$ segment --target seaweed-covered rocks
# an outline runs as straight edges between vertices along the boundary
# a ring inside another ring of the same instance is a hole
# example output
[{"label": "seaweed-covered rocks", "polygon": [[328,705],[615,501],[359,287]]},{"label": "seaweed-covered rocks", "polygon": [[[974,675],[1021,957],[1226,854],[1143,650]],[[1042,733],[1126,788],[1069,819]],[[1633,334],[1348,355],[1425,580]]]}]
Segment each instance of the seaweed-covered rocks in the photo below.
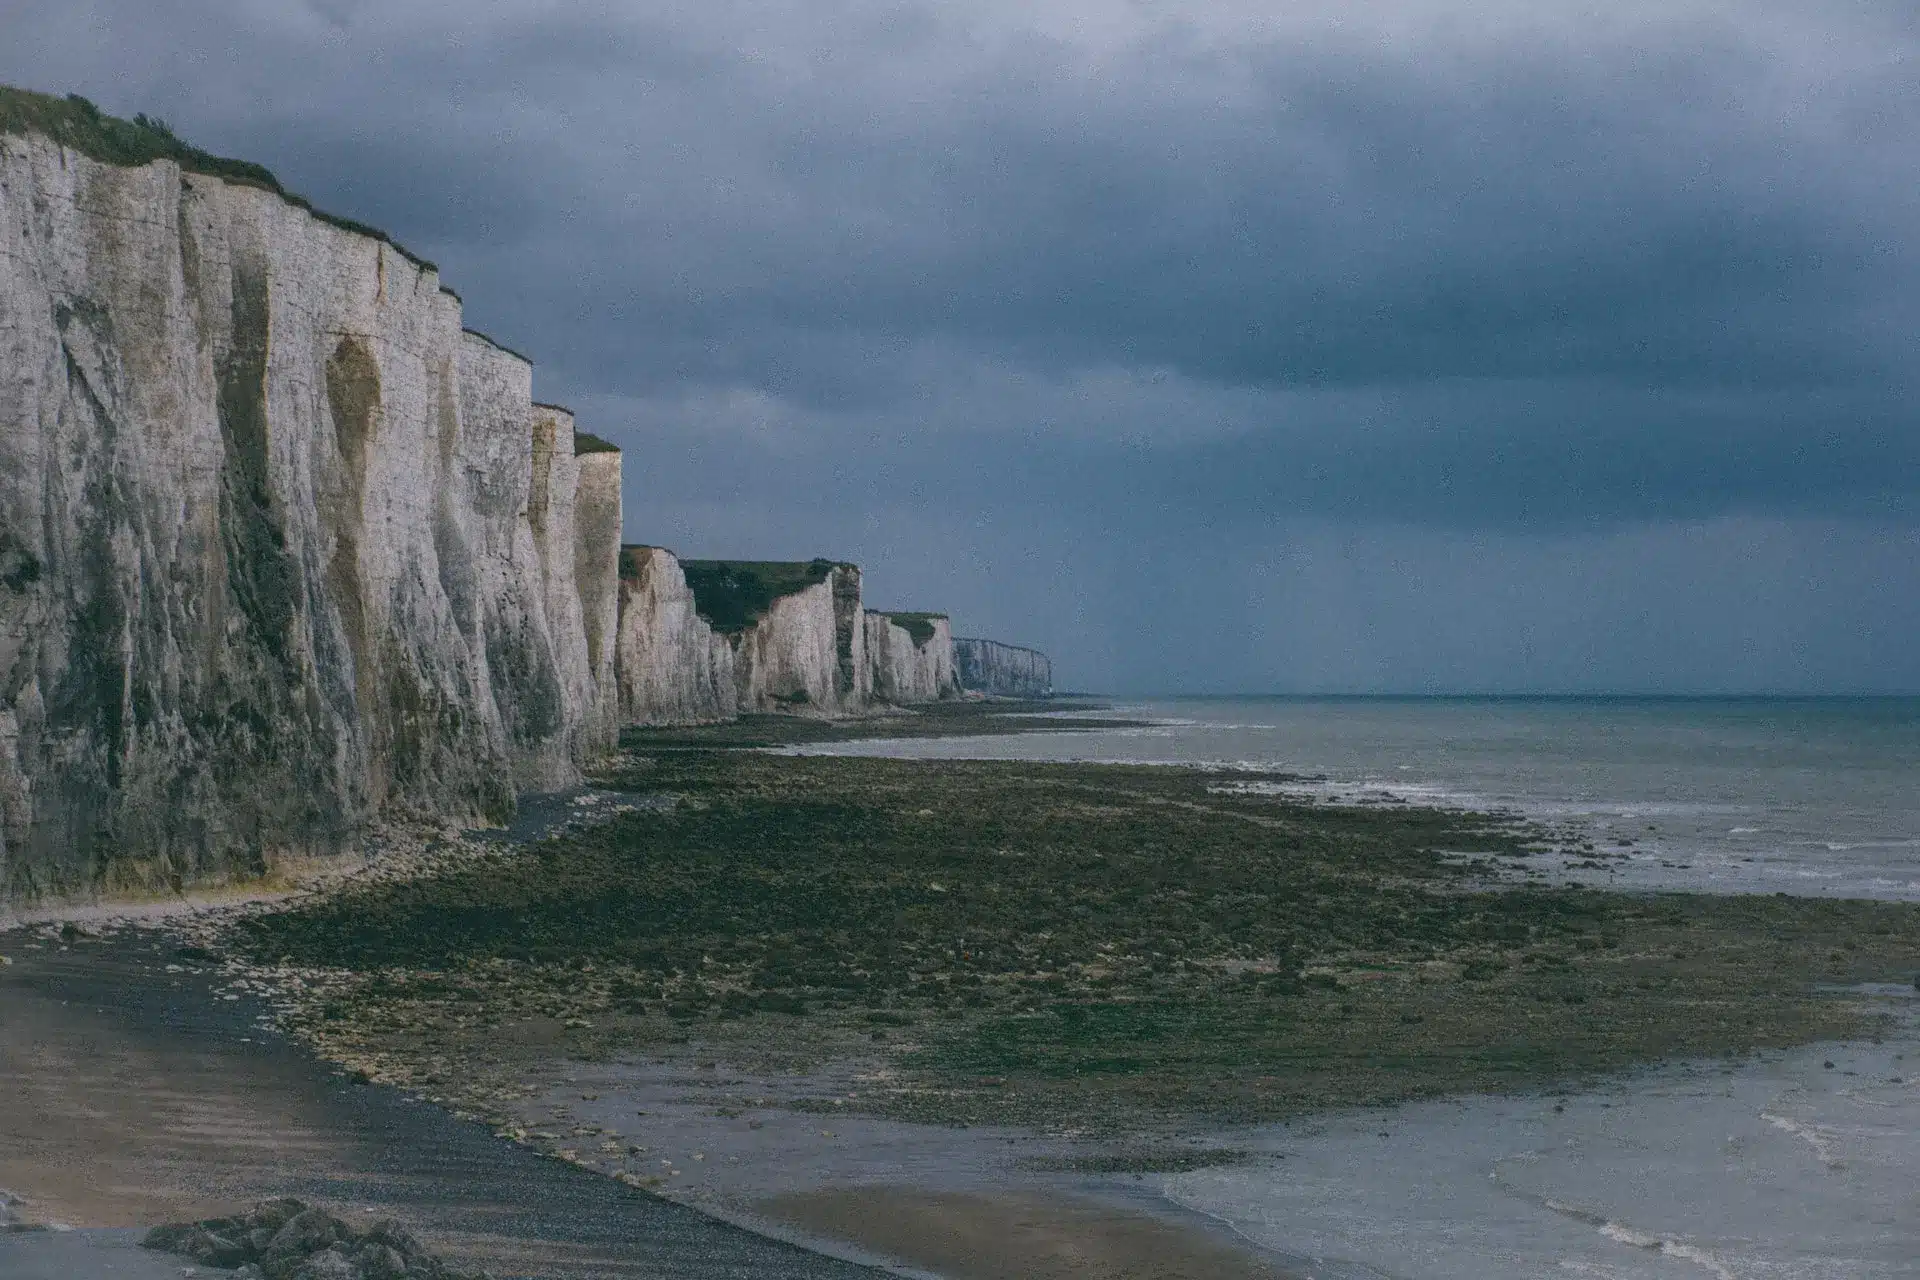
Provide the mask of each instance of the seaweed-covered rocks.
[{"label": "seaweed-covered rocks", "polygon": [[235,1280],[486,1280],[485,1275],[456,1272],[426,1251],[410,1233],[393,1221],[383,1220],[359,1231],[337,1216],[294,1199],[270,1200],[241,1215],[155,1227],[142,1242],[145,1248],[183,1255],[209,1267],[234,1270]]}]

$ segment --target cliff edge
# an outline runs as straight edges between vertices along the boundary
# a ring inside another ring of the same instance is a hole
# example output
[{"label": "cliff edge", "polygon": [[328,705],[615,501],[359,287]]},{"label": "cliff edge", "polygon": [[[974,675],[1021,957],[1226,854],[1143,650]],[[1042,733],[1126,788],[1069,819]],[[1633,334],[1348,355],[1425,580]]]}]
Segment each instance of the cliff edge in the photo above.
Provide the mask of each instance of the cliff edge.
[{"label": "cliff edge", "polygon": [[680,562],[671,552],[652,546],[632,545],[621,548],[619,568],[618,638],[615,658],[619,717],[624,725],[688,725],[731,720],[739,713],[731,644],[700,615]]},{"label": "cliff edge", "polygon": [[801,711],[827,715],[855,714],[868,709],[872,700],[872,677],[867,658],[865,617],[861,599],[861,572],[856,565],[819,558],[809,561],[688,560],[681,564],[698,613],[731,648],[737,710],[742,712]]},{"label": "cliff edge", "polygon": [[994,696],[1026,698],[1046,698],[1052,695],[1052,676],[1050,659],[1040,651],[984,639],[956,637],[953,642],[956,668],[961,685],[968,691]]},{"label": "cliff edge", "polygon": [[0,892],[19,896],[152,889],[263,873],[276,858],[341,853],[379,815],[411,812],[453,822],[499,821],[512,811],[515,786],[563,784],[615,728],[611,676],[618,595],[618,453],[578,452],[570,415],[532,407],[529,362],[462,326],[461,305],[431,266],[370,229],[314,213],[258,168],[193,152],[160,126],[103,117],[88,104],[3,89],[0,95],[0,843]]},{"label": "cliff edge", "polygon": [[945,614],[866,611],[859,567],[839,561],[686,560],[655,546],[621,546],[622,454],[559,406],[534,402],[530,362],[462,323],[462,304],[430,264],[373,228],[316,211],[258,166],[201,153],[156,121],[113,119],[87,102],[0,88],[0,900],[152,892],[259,877],[288,861],[349,853],[372,823],[401,815],[460,825],[505,821],[518,790],[563,788],[629,724],[692,724],[772,711],[837,717],[982,691],[1044,697],[1052,680],[1044,655],[984,641],[955,641]]},{"label": "cliff edge", "polygon": [[869,611],[866,615],[866,647],[872,672],[872,687],[875,698],[895,704],[925,703],[958,697],[962,691],[955,663],[954,644],[949,617],[938,613]]}]

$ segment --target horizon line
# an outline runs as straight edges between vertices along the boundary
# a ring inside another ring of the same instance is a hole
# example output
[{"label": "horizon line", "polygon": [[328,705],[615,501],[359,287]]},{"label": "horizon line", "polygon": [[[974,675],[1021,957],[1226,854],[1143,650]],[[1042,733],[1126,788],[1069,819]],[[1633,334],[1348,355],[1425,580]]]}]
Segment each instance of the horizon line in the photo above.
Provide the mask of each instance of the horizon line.
[{"label": "horizon line", "polygon": [[1920,700],[1920,689],[1905,691],[1733,691],[1711,692],[1636,691],[1487,691],[1483,690],[1429,691],[1351,690],[1236,692],[1159,691],[1155,692],[1103,692],[1088,690],[1056,690],[1054,699],[1086,698],[1196,700],[1262,699],[1333,700],[1526,700],[1775,701],[1794,700],[1815,701]]}]

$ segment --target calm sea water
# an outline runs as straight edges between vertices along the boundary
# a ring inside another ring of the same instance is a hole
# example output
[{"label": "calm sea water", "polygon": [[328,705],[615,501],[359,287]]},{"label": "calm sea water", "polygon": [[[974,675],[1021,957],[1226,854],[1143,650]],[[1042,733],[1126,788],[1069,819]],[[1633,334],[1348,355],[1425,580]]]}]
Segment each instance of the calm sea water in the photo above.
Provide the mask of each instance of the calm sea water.
[{"label": "calm sea water", "polygon": [[[1679,1064],[1554,1098],[1473,1097],[1379,1111],[1349,1112],[1233,1136],[1259,1156],[1248,1164],[1164,1178],[1162,1194],[1285,1256],[1317,1280],[1519,1280],[1573,1276],[1620,1280],[1872,1280],[1920,1276],[1920,994],[1903,983],[1858,992],[1894,1016],[1897,1031],[1876,1044],[1820,1046],[1729,1063]],[[1219,763],[1320,775],[1309,791],[1357,802],[1385,795],[1510,810],[1577,827],[1629,857],[1599,878],[1615,884],[1920,899],[1920,699],[1831,700],[1453,699],[1211,699],[1120,703],[1111,714],[1155,721],[1152,726],[1081,734],[854,744],[833,750],[862,754]]]},{"label": "calm sea water", "polygon": [[1507,809],[1583,828],[1601,845],[1629,854],[1611,875],[1616,883],[1685,885],[1720,890],[1920,899],[1920,699],[1749,699],[1269,698],[1116,702],[1110,717],[1154,720],[1153,726],[1090,733],[859,743],[832,749],[852,754],[1213,763],[1289,770],[1326,779],[1307,789],[1350,801],[1390,793],[1416,800]]}]

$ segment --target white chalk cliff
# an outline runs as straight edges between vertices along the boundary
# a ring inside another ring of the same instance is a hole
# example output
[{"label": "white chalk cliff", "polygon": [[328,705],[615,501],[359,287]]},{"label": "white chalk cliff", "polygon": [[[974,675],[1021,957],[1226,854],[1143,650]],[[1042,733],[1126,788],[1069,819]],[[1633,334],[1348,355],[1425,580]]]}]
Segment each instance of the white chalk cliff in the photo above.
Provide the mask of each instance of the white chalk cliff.
[{"label": "white chalk cliff", "polygon": [[642,725],[689,725],[734,719],[739,709],[732,645],[700,616],[677,557],[662,548],[646,546],[622,547],[619,571],[619,613],[616,661],[619,714],[623,723]]},{"label": "white chalk cliff", "polygon": [[861,574],[856,566],[824,560],[806,562],[682,561],[660,547],[630,546],[623,548],[618,666],[621,716],[629,724],[672,725],[718,722],[741,714],[790,713],[838,716],[862,713],[878,702],[907,705],[960,696],[950,625],[945,615],[866,612],[861,603]]},{"label": "white chalk cliff", "polygon": [[[529,361],[462,325],[462,305],[430,266],[373,230],[314,211],[256,166],[204,155],[150,122],[114,120],[88,104],[0,87],[0,899],[158,889],[258,876],[284,860],[349,852],[374,822],[401,814],[466,825],[506,819],[520,790],[565,787],[630,724],[699,724],[764,712],[833,716],[958,696],[965,671],[944,615],[866,613],[858,566],[835,561],[681,561],[660,547],[621,546],[622,455],[557,406],[534,403]],[[1000,692],[1044,686],[1044,656],[992,650],[975,663]]]},{"label": "white chalk cliff", "polygon": [[731,636],[739,708],[747,712],[804,709],[826,714],[852,714],[866,709],[871,701],[871,676],[866,657],[864,616],[860,601],[860,571],[855,565],[835,563],[822,581],[775,599],[764,616]]},{"label": "white chalk cliff", "polygon": [[185,171],[171,159],[108,164],[15,121],[0,136],[0,893],[26,894],[150,887],[259,873],[277,856],[339,852],[379,815],[409,811],[464,823],[510,813],[515,787],[572,781],[582,756],[610,740],[617,719],[611,679],[618,598],[618,453],[577,455],[569,416],[532,407],[529,363],[461,326],[461,304],[432,269],[375,235],[324,220],[255,179]]},{"label": "white chalk cliff", "polygon": [[957,637],[952,641],[958,678],[965,690],[989,695],[1025,698],[1046,698],[1052,695],[1052,675],[1050,659],[1041,651],[985,639]]},{"label": "white chalk cliff", "polygon": [[869,611],[866,615],[866,648],[872,673],[872,687],[875,698],[894,704],[928,703],[959,696],[961,689],[955,666],[950,620],[943,614],[911,613],[888,613]]}]

